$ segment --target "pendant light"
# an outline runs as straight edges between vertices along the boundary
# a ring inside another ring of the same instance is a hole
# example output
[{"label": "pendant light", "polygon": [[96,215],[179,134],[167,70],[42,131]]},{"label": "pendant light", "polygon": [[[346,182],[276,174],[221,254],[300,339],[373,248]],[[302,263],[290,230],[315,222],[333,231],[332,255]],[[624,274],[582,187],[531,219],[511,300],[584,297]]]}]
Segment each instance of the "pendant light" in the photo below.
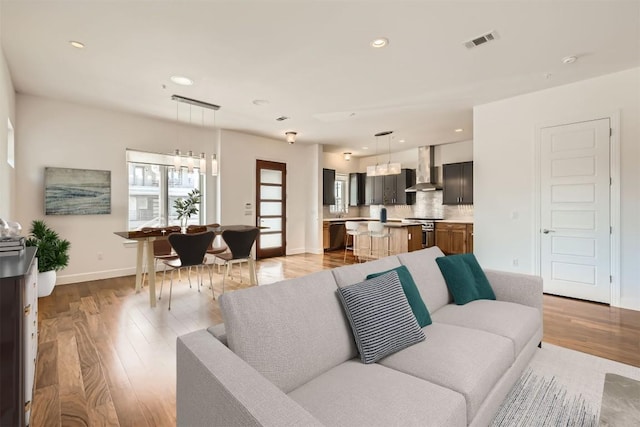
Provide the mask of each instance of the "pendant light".
[{"label": "pendant light", "polygon": [[[376,166],[367,166],[367,176],[377,176],[396,175],[401,173],[401,164],[396,162],[395,164],[390,161],[390,153],[391,135],[394,131],[383,131],[375,134],[376,140]],[[377,152],[378,148],[378,136],[388,136],[388,159],[387,163],[378,164],[378,160]]]}]

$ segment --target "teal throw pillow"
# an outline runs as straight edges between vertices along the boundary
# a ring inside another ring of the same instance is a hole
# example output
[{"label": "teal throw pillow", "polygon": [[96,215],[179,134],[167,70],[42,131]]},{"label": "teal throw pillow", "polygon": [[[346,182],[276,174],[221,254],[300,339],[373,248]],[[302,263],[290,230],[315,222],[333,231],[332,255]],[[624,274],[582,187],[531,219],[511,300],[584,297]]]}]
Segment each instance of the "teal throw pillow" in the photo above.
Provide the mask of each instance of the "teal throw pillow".
[{"label": "teal throw pillow", "polygon": [[463,305],[474,300],[483,299],[495,300],[496,298],[492,288],[477,260],[473,254],[469,253],[468,254],[452,255],[435,259],[445,279],[448,288],[453,296],[454,300],[457,305]]},{"label": "teal throw pillow", "polygon": [[401,266],[390,270],[371,274],[370,274],[365,278],[368,279],[374,278],[393,271],[397,272],[404,293],[408,301],[410,307],[420,327],[424,327],[431,324],[432,320],[429,312],[425,304],[422,299],[414,280],[406,266]]}]

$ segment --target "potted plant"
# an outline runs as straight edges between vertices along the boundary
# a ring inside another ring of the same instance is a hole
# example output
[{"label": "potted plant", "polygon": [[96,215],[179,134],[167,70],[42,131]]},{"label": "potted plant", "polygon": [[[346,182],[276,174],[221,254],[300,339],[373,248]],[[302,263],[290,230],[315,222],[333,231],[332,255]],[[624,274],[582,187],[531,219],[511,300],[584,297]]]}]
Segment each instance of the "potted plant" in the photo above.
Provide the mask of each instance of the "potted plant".
[{"label": "potted plant", "polygon": [[55,285],[56,279],[56,271],[60,270],[68,266],[69,258],[69,254],[70,242],[64,239],[61,239],[57,232],[48,227],[44,221],[38,220],[33,220],[29,235],[26,241],[26,246],[33,246],[37,247],[38,268],[38,296],[42,297],[50,295]]},{"label": "potted plant", "polygon": [[187,223],[189,218],[193,215],[198,213],[201,200],[201,194],[198,189],[194,189],[189,192],[186,198],[180,198],[176,199],[174,203],[174,207],[177,213],[183,233],[186,232]]}]

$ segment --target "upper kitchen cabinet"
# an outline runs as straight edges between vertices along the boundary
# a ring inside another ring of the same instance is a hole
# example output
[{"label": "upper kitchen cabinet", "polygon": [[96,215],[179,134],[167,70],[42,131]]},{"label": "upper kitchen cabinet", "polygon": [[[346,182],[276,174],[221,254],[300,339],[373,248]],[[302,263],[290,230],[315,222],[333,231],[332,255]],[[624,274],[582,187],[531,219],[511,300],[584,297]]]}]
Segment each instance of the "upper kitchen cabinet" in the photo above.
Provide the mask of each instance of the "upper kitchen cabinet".
[{"label": "upper kitchen cabinet", "polygon": [[443,164],[443,204],[448,205],[454,205],[473,204],[473,162],[462,162],[462,163]]},{"label": "upper kitchen cabinet", "polygon": [[365,194],[366,205],[374,204],[394,205],[415,204],[415,193],[406,193],[405,189],[414,185],[416,181],[415,169],[402,169],[400,174],[396,175],[392,175],[371,177],[366,177]]},{"label": "upper kitchen cabinet", "polygon": [[359,206],[367,204],[366,201],[365,193],[366,173],[349,173],[349,206]]},{"label": "upper kitchen cabinet", "polygon": [[323,205],[335,205],[335,170],[323,168]]},{"label": "upper kitchen cabinet", "polygon": [[406,189],[416,184],[416,171],[413,169],[402,169],[401,174],[396,176],[396,190],[394,198],[394,204],[407,205],[411,205],[415,204],[416,196],[416,192],[410,193],[405,192]]}]

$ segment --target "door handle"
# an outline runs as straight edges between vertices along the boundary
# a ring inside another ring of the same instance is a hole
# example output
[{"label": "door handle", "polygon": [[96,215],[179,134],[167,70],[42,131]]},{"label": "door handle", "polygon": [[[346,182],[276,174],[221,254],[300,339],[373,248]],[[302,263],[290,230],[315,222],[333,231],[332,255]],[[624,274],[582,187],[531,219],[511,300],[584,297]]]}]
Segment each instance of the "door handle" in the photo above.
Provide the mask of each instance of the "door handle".
[{"label": "door handle", "polygon": [[553,233],[556,231],[554,230],[544,229],[541,231],[545,234]]}]

